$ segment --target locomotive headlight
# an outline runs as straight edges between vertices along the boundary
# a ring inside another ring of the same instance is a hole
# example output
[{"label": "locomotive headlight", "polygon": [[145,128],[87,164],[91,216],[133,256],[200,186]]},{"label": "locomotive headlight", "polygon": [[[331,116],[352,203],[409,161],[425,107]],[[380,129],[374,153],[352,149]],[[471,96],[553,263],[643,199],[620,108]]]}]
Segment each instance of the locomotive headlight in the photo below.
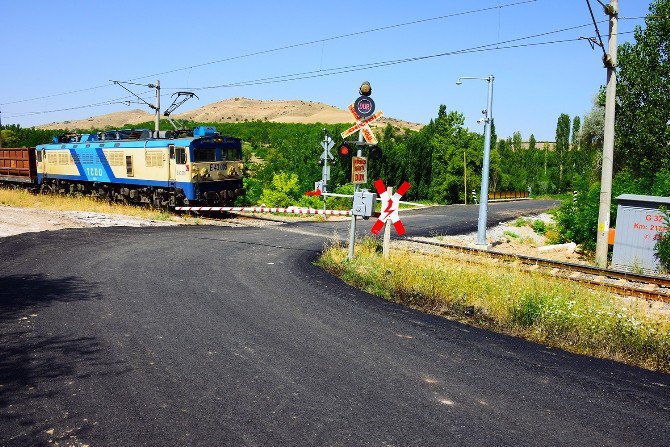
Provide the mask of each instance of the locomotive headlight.
[{"label": "locomotive headlight", "polygon": [[204,168],[201,168],[199,172],[200,176],[204,178],[205,177],[207,176],[208,172],[207,168],[203,167]]}]

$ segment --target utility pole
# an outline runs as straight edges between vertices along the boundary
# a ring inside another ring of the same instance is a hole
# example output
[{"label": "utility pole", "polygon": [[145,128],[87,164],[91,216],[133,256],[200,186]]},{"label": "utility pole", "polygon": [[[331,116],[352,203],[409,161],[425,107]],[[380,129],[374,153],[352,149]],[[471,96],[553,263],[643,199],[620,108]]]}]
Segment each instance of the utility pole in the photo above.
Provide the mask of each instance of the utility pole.
[{"label": "utility pole", "polygon": [[0,110],[0,150],[3,146],[2,145],[2,127],[1,116],[2,112]]},{"label": "utility pole", "polygon": [[598,222],[596,252],[596,261],[599,267],[607,268],[608,242],[608,236],[610,224],[610,216],[612,181],[614,138],[616,87],[617,36],[618,28],[618,0],[611,0],[608,6],[604,6],[605,13],[609,16],[609,39],[608,52],[603,57],[603,62],[607,70],[607,76],[604,135],[600,198]]},{"label": "utility pole", "polygon": [[160,122],[160,80],[157,80],[155,87],[156,91],[155,120],[155,126],[156,138],[159,138]]},{"label": "utility pole", "polygon": [[488,201],[489,181],[490,146],[491,142],[492,112],[493,86],[494,76],[490,75],[486,79],[488,83],[488,105],[486,110],[485,127],[485,136],[481,186],[480,203],[479,211],[477,245],[487,246],[486,236],[487,214]]},{"label": "utility pole", "polygon": [[[455,84],[461,85],[463,79],[468,79],[483,80],[488,82],[488,94],[487,109],[481,112],[486,116],[483,120],[485,124],[485,131],[484,148],[481,186],[479,208],[478,229],[476,245],[487,246],[486,237],[487,214],[488,200],[490,161],[491,131],[493,119],[492,115],[493,87],[494,76],[490,75],[487,77],[460,77]],[[481,120],[476,121],[481,124]]]}]

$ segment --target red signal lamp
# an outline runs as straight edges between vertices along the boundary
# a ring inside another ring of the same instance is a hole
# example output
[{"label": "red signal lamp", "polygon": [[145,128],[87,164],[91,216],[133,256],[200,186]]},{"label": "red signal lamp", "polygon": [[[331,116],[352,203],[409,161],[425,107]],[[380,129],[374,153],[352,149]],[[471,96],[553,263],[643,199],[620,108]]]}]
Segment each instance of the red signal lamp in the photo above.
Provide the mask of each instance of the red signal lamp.
[{"label": "red signal lamp", "polygon": [[340,157],[345,158],[351,157],[353,149],[353,147],[352,143],[346,142],[341,145],[340,145],[338,149],[338,153]]}]

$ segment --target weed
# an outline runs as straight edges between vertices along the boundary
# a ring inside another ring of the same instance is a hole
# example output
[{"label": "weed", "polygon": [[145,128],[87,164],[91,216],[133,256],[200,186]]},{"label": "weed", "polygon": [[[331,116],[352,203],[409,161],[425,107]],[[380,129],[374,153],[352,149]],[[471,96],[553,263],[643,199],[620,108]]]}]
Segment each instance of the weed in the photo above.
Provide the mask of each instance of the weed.
[{"label": "weed", "polygon": [[546,233],[547,229],[545,222],[539,219],[535,219],[537,220],[534,220],[531,226],[532,228],[535,232],[536,233],[540,235],[544,235]]},{"label": "weed", "polygon": [[518,227],[523,227],[529,225],[530,221],[528,219],[521,217],[519,218],[513,222],[513,226]]},{"label": "weed", "polygon": [[506,230],[503,233],[503,235],[516,239],[518,239],[520,236],[516,233],[512,231]]}]

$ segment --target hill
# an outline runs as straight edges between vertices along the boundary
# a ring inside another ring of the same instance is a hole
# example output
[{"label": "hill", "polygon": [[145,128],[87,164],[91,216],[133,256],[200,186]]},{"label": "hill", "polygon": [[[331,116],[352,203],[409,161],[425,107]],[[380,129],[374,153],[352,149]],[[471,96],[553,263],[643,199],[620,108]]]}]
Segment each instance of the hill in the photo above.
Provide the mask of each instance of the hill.
[{"label": "hill", "polygon": [[[353,122],[349,111],[318,102],[295,100],[260,100],[238,97],[216,102],[184,113],[172,115],[172,119],[180,119],[198,122],[228,122],[265,121],[287,123],[318,123],[331,124]],[[116,128],[153,120],[153,115],[144,111],[136,109],[131,111],[111,113],[79,120],[49,123],[38,127],[45,129],[82,129],[111,127]],[[384,126],[388,123],[399,128],[420,129],[423,125],[386,117],[377,120],[378,126]]]}]

